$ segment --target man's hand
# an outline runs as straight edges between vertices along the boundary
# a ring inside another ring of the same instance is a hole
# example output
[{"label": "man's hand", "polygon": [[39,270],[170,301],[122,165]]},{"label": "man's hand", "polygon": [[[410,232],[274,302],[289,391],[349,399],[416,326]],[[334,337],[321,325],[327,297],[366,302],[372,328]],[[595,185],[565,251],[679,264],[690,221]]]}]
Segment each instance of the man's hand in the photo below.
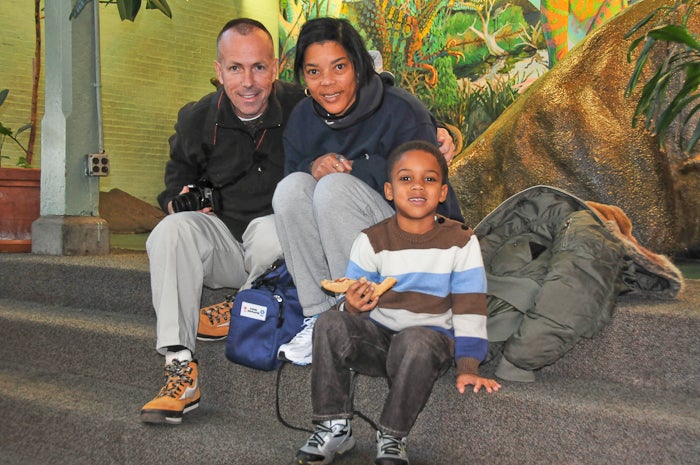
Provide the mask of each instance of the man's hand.
[{"label": "man's hand", "polygon": [[439,149],[445,158],[448,165],[448,167],[455,155],[456,146],[450,133],[447,129],[440,127],[437,130],[437,140],[439,145]]},{"label": "man's hand", "polygon": [[457,376],[456,387],[460,394],[465,394],[467,385],[474,385],[473,392],[478,393],[482,387],[490,394],[497,391],[501,388],[501,384],[494,380],[476,375],[472,374],[461,374]]},{"label": "man's hand", "polygon": [[348,173],[352,171],[352,164],[353,162],[347,159],[342,155],[334,153],[329,153],[316,159],[311,165],[310,172],[317,181],[327,174],[342,172]]}]

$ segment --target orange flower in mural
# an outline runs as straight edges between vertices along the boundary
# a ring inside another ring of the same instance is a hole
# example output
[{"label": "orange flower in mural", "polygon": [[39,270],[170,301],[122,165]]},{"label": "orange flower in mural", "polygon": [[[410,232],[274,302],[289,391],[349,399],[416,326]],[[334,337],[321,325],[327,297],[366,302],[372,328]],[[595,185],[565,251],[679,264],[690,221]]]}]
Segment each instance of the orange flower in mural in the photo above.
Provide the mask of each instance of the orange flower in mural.
[{"label": "orange flower in mural", "polygon": [[599,27],[635,0],[621,0],[542,0],[540,6],[542,21],[542,26],[549,50],[550,68],[557,62],[563,58],[571,47],[593,30]]}]

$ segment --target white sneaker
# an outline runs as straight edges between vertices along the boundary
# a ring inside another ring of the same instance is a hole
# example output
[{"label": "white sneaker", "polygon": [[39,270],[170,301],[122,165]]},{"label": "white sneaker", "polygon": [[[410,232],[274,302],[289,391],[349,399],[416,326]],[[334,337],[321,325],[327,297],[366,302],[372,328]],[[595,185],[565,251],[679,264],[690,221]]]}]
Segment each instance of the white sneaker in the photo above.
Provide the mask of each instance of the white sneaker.
[{"label": "white sneaker", "polygon": [[318,315],[304,319],[303,324],[305,327],[289,342],[280,346],[278,353],[278,359],[288,361],[298,365],[307,365],[312,363],[312,342],[313,328]]},{"label": "white sneaker", "polygon": [[305,465],[323,465],[330,464],[334,459],[336,454],[342,454],[350,450],[355,446],[355,442],[349,420],[334,420],[332,421],[324,421],[316,425],[314,432],[303,447],[297,453],[295,464]]},{"label": "white sneaker", "polygon": [[377,431],[376,436],[377,452],[377,456],[375,460],[375,465],[409,465],[409,462],[406,447],[406,438],[399,438]]}]

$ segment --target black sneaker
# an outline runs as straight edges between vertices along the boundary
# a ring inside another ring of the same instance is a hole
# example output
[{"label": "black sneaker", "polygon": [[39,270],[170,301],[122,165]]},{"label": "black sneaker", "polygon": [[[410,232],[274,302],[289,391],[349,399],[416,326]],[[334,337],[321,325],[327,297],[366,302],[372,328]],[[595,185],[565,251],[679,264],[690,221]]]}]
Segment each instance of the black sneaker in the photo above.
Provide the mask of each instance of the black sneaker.
[{"label": "black sneaker", "polygon": [[333,461],[336,454],[342,454],[348,451],[354,447],[355,442],[349,420],[324,421],[316,424],[315,431],[307,441],[305,445],[297,452],[295,463],[299,465],[325,465],[329,464]]},{"label": "black sneaker", "polygon": [[375,460],[375,465],[408,465],[409,463],[406,447],[406,438],[399,438],[377,431],[376,441],[377,447],[377,456]]}]

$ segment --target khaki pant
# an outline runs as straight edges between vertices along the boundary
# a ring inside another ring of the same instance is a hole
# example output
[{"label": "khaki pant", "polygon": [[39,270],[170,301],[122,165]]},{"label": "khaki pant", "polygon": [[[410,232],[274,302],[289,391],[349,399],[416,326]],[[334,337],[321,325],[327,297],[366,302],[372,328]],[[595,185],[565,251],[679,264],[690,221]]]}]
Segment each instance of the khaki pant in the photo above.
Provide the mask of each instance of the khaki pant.
[{"label": "khaki pant", "polygon": [[182,212],[166,216],[150,234],[146,244],[149,261],[153,304],[157,318],[157,350],[164,355],[167,346],[183,345],[194,353],[203,286],[214,288],[230,287],[243,289],[249,287],[252,281],[263,272],[277,259],[282,257],[282,251],[277,237],[273,215],[257,218],[250,223],[244,233],[242,242],[237,241],[223,222],[217,216],[196,212]]}]

